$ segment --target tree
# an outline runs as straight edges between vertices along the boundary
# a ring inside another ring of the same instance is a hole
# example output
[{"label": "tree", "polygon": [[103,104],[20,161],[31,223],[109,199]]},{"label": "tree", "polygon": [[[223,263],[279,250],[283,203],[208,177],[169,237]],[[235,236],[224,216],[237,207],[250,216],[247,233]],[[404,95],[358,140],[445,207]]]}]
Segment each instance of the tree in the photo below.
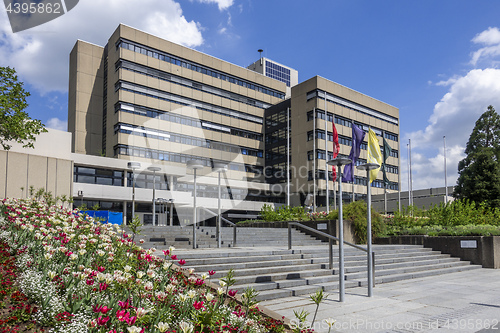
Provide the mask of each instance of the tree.
[{"label": "tree", "polygon": [[36,139],[36,135],[47,131],[41,121],[32,119],[29,116],[24,110],[28,105],[25,99],[31,94],[23,89],[23,83],[18,80],[15,69],[8,67],[0,67],[0,143],[4,150],[8,150],[12,147],[8,142],[17,142],[23,145],[23,147],[34,147],[33,143]]},{"label": "tree", "polygon": [[465,152],[467,156],[458,163],[458,171],[459,175],[456,188],[453,195],[459,199],[467,199],[478,203],[483,202],[491,207],[500,207],[500,117],[496,112],[494,108],[490,105],[487,110],[477,121],[468,141]]}]

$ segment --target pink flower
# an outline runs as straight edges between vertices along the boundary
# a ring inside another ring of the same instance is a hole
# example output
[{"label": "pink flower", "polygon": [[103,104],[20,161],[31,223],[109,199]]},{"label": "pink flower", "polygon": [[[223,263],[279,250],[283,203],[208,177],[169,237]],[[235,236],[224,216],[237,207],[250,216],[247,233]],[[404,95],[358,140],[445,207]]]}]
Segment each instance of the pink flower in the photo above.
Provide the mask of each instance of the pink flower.
[{"label": "pink flower", "polygon": [[172,260],[176,260],[177,259],[177,255],[172,255],[171,258]]},{"label": "pink flower", "polygon": [[163,252],[165,256],[168,256],[170,253],[170,251],[168,250],[164,250]]},{"label": "pink flower", "polygon": [[204,284],[205,282],[205,281],[201,279],[197,279],[195,283],[195,285],[200,286]]},{"label": "pink flower", "polygon": [[111,310],[112,309],[106,306],[103,306],[100,310],[100,311],[102,314],[106,314],[107,312]]},{"label": "pink flower", "polygon": [[92,311],[96,313],[101,312],[102,307],[97,304],[95,305],[94,305],[92,309],[94,310]]},{"label": "pink flower", "polygon": [[130,308],[129,300],[128,299],[124,302],[120,301],[118,301],[118,303],[122,309],[126,309]]},{"label": "pink flower", "polygon": [[234,297],[236,295],[237,291],[238,290],[229,290],[228,293],[229,296]]},{"label": "pink flower", "polygon": [[118,312],[117,310],[116,316],[119,321],[123,321],[127,319],[128,319],[129,315],[129,313],[124,310],[119,310]]},{"label": "pink flower", "polygon": [[110,317],[109,316],[107,317],[100,317],[97,319],[97,323],[99,326],[103,326],[104,325],[109,321]]},{"label": "pink flower", "polygon": [[181,266],[185,264],[187,262],[183,259],[182,259],[178,261],[179,265],[181,265]]},{"label": "pink flower", "polygon": [[137,318],[136,316],[129,317],[127,312],[127,318],[125,320],[129,325],[133,325],[136,322]]},{"label": "pink flower", "polygon": [[196,310],[201,310],[199,309],[204,308],[203,303],[205,302],[201,301],[199,302],[194,302],[193,305]]},{"label": "pink flower", "polygon": [[209,272],[208,270],[208,274],[211,276],[215,274],[216,272],[214,270],[210,270]]},{"label": "pink flower", "polygon": [[103,272],[105,271],[105,267],[101,266],[99,266],[98,269],[98,271],[102,273]]},{"label": "pink flower", "polygon": [[108,285],[105,283],[99,283],[99,291],[101,291],[101,292],[105,290],[106,290]]}]

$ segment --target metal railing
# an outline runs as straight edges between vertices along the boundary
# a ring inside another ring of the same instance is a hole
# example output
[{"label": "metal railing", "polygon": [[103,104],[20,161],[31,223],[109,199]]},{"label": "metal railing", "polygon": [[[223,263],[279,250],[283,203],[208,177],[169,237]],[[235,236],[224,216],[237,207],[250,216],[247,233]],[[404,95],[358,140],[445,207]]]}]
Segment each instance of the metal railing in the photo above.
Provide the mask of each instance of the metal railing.
[{"label": "metal railing", "polygon": [[[292,234],[291,230],[292,226],[295,226],[309,231],[317,235],[327,238],[329,243],[329,269],[333,269],[333,241],[340,241],[340,239],[324,232],[319,231],[315,229],[299,223],[297,222],[288,222],[288,249],[291,250],[292,248]],[[361,246],[345,241],[342,242],[345,244],[365,252],[366,252],[368,256],[368,250]],[[375,273],[375,252],[371,252],[372,260],[372,268],[373,276]],[[373,286],[375,286],[375,281],[373,278]],[[369,267],[366,268],[369,270]]]},{"label": "metal railing", "polygon": [[[224,222],[232,227],[233,227],[233,247],[236,246],[237,232],[237,226],[236,224],[221,216],[221,221]],[[204,207],[199,207],[203,210],[211,215],[215,217],[218,217],[218,214],[215,213],[208,209]],[[215,237],[219,237],[219,235],[218,235]]]}]

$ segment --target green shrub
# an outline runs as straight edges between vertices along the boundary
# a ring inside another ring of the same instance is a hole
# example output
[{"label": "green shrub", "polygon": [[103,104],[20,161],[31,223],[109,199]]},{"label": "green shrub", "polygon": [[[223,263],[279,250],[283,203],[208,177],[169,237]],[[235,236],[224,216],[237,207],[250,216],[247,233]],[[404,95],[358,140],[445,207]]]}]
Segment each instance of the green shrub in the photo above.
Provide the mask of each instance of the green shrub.
[{"label": "green shrub", "polygon": [[[367,242],[367,204],[363,201],[356,201],[344,206],[343,207],[343,218],[352,222],[354,227],[354,232],[357,242],[364,244]],[[372,238],[381,236],[385,234],[385,225],[381,216],[381,215],[372,209],[371,212]]]},{"label": "green shrub", "polygon": [[261,209],[260,215],[263,220],[267,222],[282,221],[288,221],[303,220],[307,219],[307,215],[304,211],[304,208],[300,206],[294,207],[287,206],[285,205],[280,207],[276,209],[271,205],[265,204]]}]

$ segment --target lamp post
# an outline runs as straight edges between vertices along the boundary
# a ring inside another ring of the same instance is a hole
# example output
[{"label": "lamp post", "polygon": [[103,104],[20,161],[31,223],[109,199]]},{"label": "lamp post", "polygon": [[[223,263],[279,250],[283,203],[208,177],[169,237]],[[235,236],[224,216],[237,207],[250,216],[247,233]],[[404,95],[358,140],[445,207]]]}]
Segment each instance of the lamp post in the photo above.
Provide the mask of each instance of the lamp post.
[{"label": "lamp post", "polygon": [[203,164],[198,160],[188,160],[186,164],[189,169],[193,169],[194,175],[194,190],[193,195],[194,199],[193,204],[193,249],[197,249],[196,234],[197,212],[196,201],[197,192],[196,183],[196,179],[197,169],[201,169],[203,168]]},{"label": "lamp post", "polygon": [[170,204],[169,222],[170,226],[173,226],[173,205],[174,199],[170,199],[168,200]]},{"label": "lamp post", "polygon": [[140,168],[140,163],[138,162],[128,162],[127,167],[132,170],[132,181],[133,185],[132,198],[132,220],[134,219],[135,215],[135,170]]},{"label": "lamp post", "polygon": [[372,242],[371,221],[371,195],[370,176],[369,174],[370,170],[376,169],[380,167],[380,165],[373,163],[366,163],[358,166],[357,165],[357,169],[362,170],[366,170],[367,176],[367,260],[368,282],[368,296],[371,297],[373,296],[373,282],[374,280],[373,271]]},{"label": "lamp post", "polygon": [[214,163],[213,171],[218,173],[218,213],[216,227],[217,247],[220,248],[221,246],[221,173],[227,171],[227,165],[222,163]]},{"label": "lamp post", "polygon": [[152,210],[153,216],[152,225],[155,226],[156,215],[155,196],[155,186],[156,172],[161,170],[161,168],[159,167],[151,166],[147,168],[149,171],[153,171],[153,199],[152,201],[153,205]]},{"label": "lamp post", "polygon": [[338,170],[338,175],[337,175],[339,191],[339,236],[338,234],[339,242],[339,301],[344,303],[345,293],[345,282],[344,257],[344,253],[343,220],[343,214],[342,207],[343,209],[342,194],[342,186],[341,177],[342,179],[341,166],[351,163],[351,159],[343,157],[338,157],[327,162],[328,166],[329,165],[337,166]]}]

